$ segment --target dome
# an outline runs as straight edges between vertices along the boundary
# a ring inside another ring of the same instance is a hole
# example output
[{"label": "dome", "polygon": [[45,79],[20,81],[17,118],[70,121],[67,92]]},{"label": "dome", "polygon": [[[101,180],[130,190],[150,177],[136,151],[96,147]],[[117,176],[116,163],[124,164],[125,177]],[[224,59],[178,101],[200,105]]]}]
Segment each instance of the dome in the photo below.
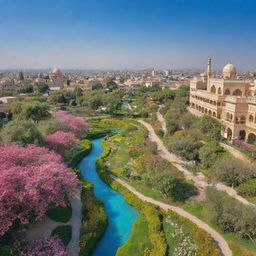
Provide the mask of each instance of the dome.
[{"label": "dome", "polygon": [[229,63],[223,68],[223,77],[226,78],[236,78],[237,71],[236,70],[236,69],[233,64]]},{"label": "dome", "polygon": [[236,73],[236,69],[233,64],[230,63],[226,65],[223,69],[223,74],[224,72],[227,73]]},{"label": "dome", "polygon": [[62,75],[62,72],[59,70],[61,69],[55,68],[52,70],[52,74],[55,75]]}]

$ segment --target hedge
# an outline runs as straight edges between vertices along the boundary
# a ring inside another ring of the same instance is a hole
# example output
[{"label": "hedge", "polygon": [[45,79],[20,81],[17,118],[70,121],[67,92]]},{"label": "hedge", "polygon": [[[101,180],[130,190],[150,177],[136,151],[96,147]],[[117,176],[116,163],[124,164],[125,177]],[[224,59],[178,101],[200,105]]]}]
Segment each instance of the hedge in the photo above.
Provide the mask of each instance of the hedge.
[{"label": "hedge", "polygon": [[70,225],[62,225],[57,227],[51,232],[51,236],[57,235],[61,240],[66,247],[70,241],[72,237],[72,226]]},{"label": "hedge", "polygon": [[82,225],[80,233],[80,251],[79,255],[86,256],[90,255],[105,232],[108,224],[108,219],[106,214],[104,210],[104,206],[103,202],[96,198],[93,193],[93,184],[86,181],[83,181],[81,196],[82,204]]},{"label": "hedge", "polygon": [[92,147],[92,143],[90,140],[84,139],[79,141],[78,145],[72,148],[66,153],[65,158],[66,158],[68,162],[68,166],[71,168],[75,168],[80,161],[88,154],[90,153]]}]

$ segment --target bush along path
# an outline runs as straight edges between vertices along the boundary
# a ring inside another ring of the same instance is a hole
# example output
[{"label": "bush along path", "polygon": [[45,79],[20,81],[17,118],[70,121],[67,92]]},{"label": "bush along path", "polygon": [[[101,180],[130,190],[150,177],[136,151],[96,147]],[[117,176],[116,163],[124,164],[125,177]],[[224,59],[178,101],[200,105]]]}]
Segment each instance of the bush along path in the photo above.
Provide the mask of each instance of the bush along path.
[{"label": "bush along path", "polygon": [[157,144],[158,152],[159,150],[159,155],[164,158],[170,162],[179,170],[184,173],[184,174],[186,178],[194,181],[196,183],[194,184],[198,189],[199,193],[199,197],[204,197],[204,188],[208,186],[213,186],[217,189],[225,192],[232,197],[238,200],[244,204],[256,207],[255,204],[251,203],[244,198],[237,194],[236,190],[228,186],[221,182],[209,183],[203,174],[201,173],[195,175],[193,174],[183,167],[184,164],[190,164],[186,161],[182,160],[175,155],[169,152],[165,146],[162,141],[156,134],[152,126],[148,123],[142,120],[139,120],[140,123],[144,125],[147,129],[149,133],[149,139]]},{"label": "bush along path", "polygon": [[137,191],[137,190],[122,180],[112,175],[111,174],[111,178],[115,180],[115,181],[119,183],[142,200],[148,202],[157,206],[161,208],[166,211],[171,210],[175,212],[179,215],[188,219],[207,232],[211,235],[218,245],[221,251],[224,256],[232,256],[233,254],[224,238],[217,232],[206,224],[200,220],[196,217],[179,207],[170,205],[156,200],[152,198],[146,196]]}]

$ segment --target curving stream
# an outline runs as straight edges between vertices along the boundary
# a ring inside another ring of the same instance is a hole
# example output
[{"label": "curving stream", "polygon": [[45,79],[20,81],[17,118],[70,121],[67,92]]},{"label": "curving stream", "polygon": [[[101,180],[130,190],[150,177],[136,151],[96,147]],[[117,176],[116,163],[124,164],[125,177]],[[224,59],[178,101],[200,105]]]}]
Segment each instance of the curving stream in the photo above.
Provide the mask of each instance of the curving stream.
[{"label": "curving stream", "polygon": [[97,198],[104,202],[105,210],[108,216],[108,227],[105,233],[92,254],[92,256],[114,256],[118,248],[122,246],[128,239],[130,236],[133,224],[138,217],[138,213],[133,207],[126,203],[122,195],[112,189],[106,184],[101,180],[96,171],[96,165],[95,167],[96,159],[103,153],[103,149],[101,145],[103,138],[99,138],[92,141],[92,151],[79,163],[78,167],[82,172],[83,177],[88,181],[94,184],[94,193]]}]

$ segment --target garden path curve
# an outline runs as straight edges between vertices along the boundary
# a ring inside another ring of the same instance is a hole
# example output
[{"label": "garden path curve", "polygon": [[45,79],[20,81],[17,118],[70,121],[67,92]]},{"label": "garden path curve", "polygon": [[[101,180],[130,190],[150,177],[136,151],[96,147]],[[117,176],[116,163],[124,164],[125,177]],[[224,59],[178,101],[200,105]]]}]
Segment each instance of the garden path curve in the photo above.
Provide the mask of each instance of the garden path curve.
[{"label": "garden path curve", "polygon": [[171,210],[175,212],[181,216],[186,218],[188,219],[211,235],[218,245],[221,251],[224,256],[232,256],[233,254],[224,238],[217,232],[205,223],[196,217],[179,207],[170,205],[156,200],[152,198],[146,196],[137,191],[137,190],[122,180],[112,175],[111,176],[112,178],[119,183],[125,187],[139,198],[144,201],[151,203],[167,211],[167,210]]},{"label": "garden path curve", "polygon": [[244,198],[237,194],[236,190],[228,186],[221,182],[216,182],[212,183],[208,181],[202,173],[194,174],[196,175],[193,174],[183,167],[184,164],[188,164],[190,163],[181,159],[175,155],[169,152],[165,146],[162,141],[156,134],[152,126],[148,123],[142,120],[137,120],[146,127],[149,133],[149,139],[157,144],[158,151],[160,156],[165,159],[172,163],[173,167],[174,166],[184,174],[187,180],[188,179],[192,180],[196,183],[194,185],[198,188],[200,196],[201,197],[205,196],[203,191],[205,187],[209,186],[213,186],[217,189],[223,191],[225,191],[227,194],[243,203],[243,204],[251,206],[256,207],[253,203],[251,203]]},{"label": "garden path curve", "polygon": [[64,225],[71,225],[72,227],[72,237],[67,247],[68,251],[68,256],[76,256],[78,255],[80,250],[79,243],[80,235],[80,231],[82,220],[82,215],[81,210],[82,206],[81,199],[80,193],[81,195],[81,191],[80,189],[73,199],[70,200],[72,208],[72,215],[70,219],[67,223],[59,222],[57,222],[53,220],[46,216],[41,220],[43,221],[38,222],[31,226],[31,228],[26,231],[26,236],[29,241],[43,237],[48,236],[50,236],[53,229],[59,226]]}]

